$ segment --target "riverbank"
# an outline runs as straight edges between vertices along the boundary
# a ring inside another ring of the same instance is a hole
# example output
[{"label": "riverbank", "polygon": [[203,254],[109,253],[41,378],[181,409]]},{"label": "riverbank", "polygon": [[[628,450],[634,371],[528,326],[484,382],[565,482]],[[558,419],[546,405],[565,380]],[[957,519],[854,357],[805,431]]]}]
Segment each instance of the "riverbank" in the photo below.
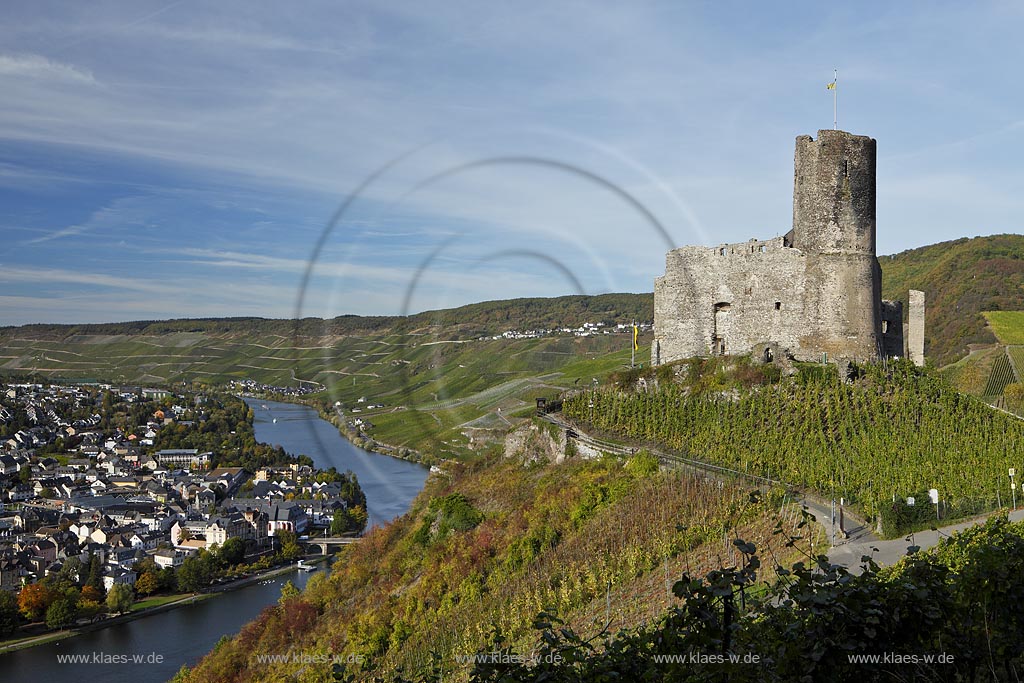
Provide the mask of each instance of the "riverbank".
[{"label": "riverbank", "polygon": [[0,654],[28,648],[81,635],[158,614],[213,598],[223,593],[235,590],[297,570],[294,564],[284,566],[275,568],[247,577],[240,578],[227,583],[214,586],[200,593],[187,594],[176,600],[140,610],[132,611],[98,621],[75,626],[69,629],[20,638],[12,641],[0,642]]}]

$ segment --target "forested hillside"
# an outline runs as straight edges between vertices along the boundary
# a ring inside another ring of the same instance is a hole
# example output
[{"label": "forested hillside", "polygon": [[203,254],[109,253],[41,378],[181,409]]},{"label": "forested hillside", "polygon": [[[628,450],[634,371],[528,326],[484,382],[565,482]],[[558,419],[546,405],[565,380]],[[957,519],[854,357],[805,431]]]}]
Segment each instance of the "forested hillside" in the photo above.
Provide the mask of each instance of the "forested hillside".
[{"label": "forested hillside", "polygon": [[967,345],[977,343],[996,343],[996,339],[987,328],[982,312],[1000,310],[1024,310],[1024,235],[1007,234],[986,237],[966,238],[927,246],[879,258],[883,276],[883,297],[903,301],[905,314],[909,288],[921,290],[926,293],[926,355],[932,365],[939,367],[952,363],[967,353]]}]

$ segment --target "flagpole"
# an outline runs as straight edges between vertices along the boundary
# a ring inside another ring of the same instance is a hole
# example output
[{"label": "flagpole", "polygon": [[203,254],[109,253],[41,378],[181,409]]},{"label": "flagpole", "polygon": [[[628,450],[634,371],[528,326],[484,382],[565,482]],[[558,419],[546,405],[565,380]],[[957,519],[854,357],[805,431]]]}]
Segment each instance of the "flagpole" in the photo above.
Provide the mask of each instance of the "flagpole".
[{"label": "flagpole", "polygon": [[834,85],[833,89],[834,107],[834,130],[838,130],[837,119],[837,104],[838,86],[838,82],[837,69],[834,69]]}]

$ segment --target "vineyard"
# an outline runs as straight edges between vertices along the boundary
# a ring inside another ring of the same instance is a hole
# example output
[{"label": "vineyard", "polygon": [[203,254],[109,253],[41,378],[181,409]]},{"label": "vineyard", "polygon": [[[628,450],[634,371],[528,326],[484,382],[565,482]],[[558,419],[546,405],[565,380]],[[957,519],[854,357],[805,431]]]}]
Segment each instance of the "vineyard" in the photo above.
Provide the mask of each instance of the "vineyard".
[{"label": "vineyard", "polygon": [[1006,353],[1002,353],[997,356],[985,386],[982,392],[982,397],[986,400],[994,400],[1001,396],[1008,385],[1016,382],[1016,377],[1009,357]]},{"label": "vineyard", "polygon": [[1009,357],[1017,377],[1017,382],[1021,381],[1021,373],[1024,372],[1024,346],[1018,346],[1010,346],[1006,347],[1006,351]]},{"label": "vineyard", "polygon": [[[893,510],[893,501],[911,496],[927,502],[927,489],[937,488],[949,518],[992,508],[1010,498],[1008,467],[1024,468],[1024,421],[996,412],[977,399],[957,392],[940,379],[904,363],[864,367],[861,376],[850,383],[840,382],[835,368],[805,367],[793,379],[758,378],[756,367],[709,367],[706,360],[696,381],[692,366],[680,365],[671,381],[672,372],[660,367],[655,381],[606,387],[574,395],[565,401],[563,409],[568,416],[602,430],[643,442],[657,443],[697,458],[845,498],[869,515]],[[730,381],[730,371],[744,382]]]},{"label": "vineyard", "polygon": [[[777,490],[759,498],[744,487],[680,472],[660,472],[656,458],[642,452],[629,459],[570,460],[558,465],[505,457],[474,468],[454,468],[453,477],[432,477],[410,513],[385,527],[377,527],[358,544],[349,546],[331,574],[317,573],[301,596],[267,609],[231,641],[221,644],[191,675],[177,680],[331,681],[329,665],[311,666],[303,678],[295,662],[262,663],[253,654],[289,651],[337,653],[364,661],[359,680],[399,680],[396,671],[421,672],[436,656],[448,663],[444,675],[429,680],[466,680],[468,664],[459,669],[457,658],[494,647],[498,634],[507,643],[525,649],[536,647],[535,620],[542,610],[554,611],[588,637],[610,625],[612,631],[639,626],[676,602],[671,586],[686,571],[699,575],[743,560],[734,539],[740,537],[757,544],[766,559],[757,581],[774,583],[774,566],[785,563],[790,536],[805,537],[799,507]],[[814,537],[801,539],[797,547],[806,554]]]}]

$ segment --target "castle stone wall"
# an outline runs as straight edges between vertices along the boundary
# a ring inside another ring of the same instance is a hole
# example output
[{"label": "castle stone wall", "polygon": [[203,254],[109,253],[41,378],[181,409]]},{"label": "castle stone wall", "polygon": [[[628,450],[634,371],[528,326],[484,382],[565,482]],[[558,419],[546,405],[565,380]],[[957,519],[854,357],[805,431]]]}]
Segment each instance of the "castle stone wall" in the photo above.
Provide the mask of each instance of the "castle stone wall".
[{"label": "castle stone wall", "polygon": [[804,135],[796,139],[792,230],[784,237],[708,248],[692,246],[675,249],[667,254],[665,275],[655,280],[655,338],[652,348],[652,362],[656,364],[694,356],[750,353],[768,343],[799,360],[872,360],[895,349],[902,350],[902,325],[893,321],[891,307],[883,314],[881,295],[881,271],[875,255],[875,182],[876,144],[872,138],[823,129],[816,140]]},{"label": "castle stone wall", "polygon": [[798,346],[803,324],[805,258],[799,250],[784,247],[782,237],[767,241],[758,241],[714,247],[685,247],[669,252],[666,258],[666,275],[655,281],[655,341],[651,361],[656,364],[682,358],[719,353],[748,353],[755,344],[770,339],[786,349]]},{"label": "castle stone wall", "polygon": [[881,309],[882,325],[883,350],[886,357],[905,357],[906,353],[903,329],[903,302],[883,300]]},{"label": "castle stone wall", "polygon": [[875,256],[876,210],[876,141],[870,137],[853,135],[839,130],[820,130],[817,141],[806,135],[797,137],[794,163],[793,246],[809,253],[853,252]]},{"label": "castle stone wall", "polygon": [[907,337],[907,355],[916,366],[924,366],[925,362],[924,341],[925,319],[925,292],[916,290],[909,290],[908,326]]}]

